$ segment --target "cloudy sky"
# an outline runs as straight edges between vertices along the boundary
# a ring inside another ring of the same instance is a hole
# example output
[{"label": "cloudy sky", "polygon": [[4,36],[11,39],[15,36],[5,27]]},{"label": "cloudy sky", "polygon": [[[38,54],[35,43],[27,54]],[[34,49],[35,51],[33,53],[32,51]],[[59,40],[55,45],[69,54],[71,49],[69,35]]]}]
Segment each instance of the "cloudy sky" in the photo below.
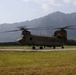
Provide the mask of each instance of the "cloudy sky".
[{"label": "cloudy sky", "polygon": [[76,12],[76,0],[0,0],[0,24],[5,23],[10,23],[19,22],[23,21],[30,20],[37,18],[42,17],[49,14],[53,12],[60,11],[65,13],[69,13]]}]

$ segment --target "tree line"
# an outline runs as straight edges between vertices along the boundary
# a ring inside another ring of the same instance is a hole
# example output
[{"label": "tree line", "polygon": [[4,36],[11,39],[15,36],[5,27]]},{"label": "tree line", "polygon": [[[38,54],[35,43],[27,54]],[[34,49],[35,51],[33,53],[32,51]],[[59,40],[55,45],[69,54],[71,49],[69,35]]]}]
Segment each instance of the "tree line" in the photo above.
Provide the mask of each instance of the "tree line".
[{"label": "tree line", "polygon": [[71,40],[73,39],[69,40],[68,40],[66,44],[67,45],[76,45],[76,40]]},{"label": "tree line", "polygon": [[2,42],[1,41],[0,46],[15,46],[20,45],[15,42]]}]

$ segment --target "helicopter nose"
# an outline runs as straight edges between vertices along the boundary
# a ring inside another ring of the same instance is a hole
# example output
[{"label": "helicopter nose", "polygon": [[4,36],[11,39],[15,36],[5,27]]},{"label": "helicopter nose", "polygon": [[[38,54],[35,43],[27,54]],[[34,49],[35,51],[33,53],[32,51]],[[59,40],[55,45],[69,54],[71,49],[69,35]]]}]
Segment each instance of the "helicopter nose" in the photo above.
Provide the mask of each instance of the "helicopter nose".
[{"label": "helicopter nose", "polygon": [[19,40],[18,38],[16,42],[19,44],[23,43],[22,42],[22,39],[20,37]]}]

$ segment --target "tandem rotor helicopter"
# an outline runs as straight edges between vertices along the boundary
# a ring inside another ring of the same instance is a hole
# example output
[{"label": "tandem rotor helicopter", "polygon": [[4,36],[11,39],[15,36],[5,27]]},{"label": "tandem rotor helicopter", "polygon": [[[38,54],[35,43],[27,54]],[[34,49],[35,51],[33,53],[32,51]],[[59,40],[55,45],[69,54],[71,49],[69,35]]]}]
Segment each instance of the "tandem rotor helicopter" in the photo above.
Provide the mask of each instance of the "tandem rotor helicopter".
[{"label": "tandem rotor helicopter", "polygon": [[64,44],[66,44],[67,40],[67,33],[66,29],[74,29],[70,27],[73,27],[71,26],[67,26],[59,28],[54,28],[57,29],[52,36],[45,36],[30,34],[32,33],[28,30],[33,29],[35,28],[27,28],[24,26],[20,27],[17,27],[20,29],[16,30],[6,31],[7,32],[13,32],[18,31],[22,31],[21,36],[19,39],[18,38],[16,42],[19,44],[23,45],[32,46],[32,49],[36,49],[36,46],[39,46],[40,49],[42,49],[46,47],[46,46],[49,47],[53,47],[53,50],[54,48],[55,50],[56,46],[61,46],[62,50],[64,48]]}]

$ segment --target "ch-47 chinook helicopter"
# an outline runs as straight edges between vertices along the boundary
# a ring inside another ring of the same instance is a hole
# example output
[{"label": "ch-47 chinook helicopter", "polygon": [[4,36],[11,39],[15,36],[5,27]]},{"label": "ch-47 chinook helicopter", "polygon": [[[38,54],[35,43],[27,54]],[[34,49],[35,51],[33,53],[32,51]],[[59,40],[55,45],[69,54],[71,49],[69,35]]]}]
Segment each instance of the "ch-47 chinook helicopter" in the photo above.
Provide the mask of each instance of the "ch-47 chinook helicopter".
[{"label": "ch-47 chinook helicopter", "polygon": [[19,26],[19,30],[15,30],[9,31],[8,32],[18,31],[21,30],[22,31],[22,35],[21,33],[22,37],[16,40],[18,41],[15,41],[19,44],[23,45],[32,46],[32,49],[35,49],[37,45],[38,46],[39,46],[40,49],[44,49],[42,48],[47,46],[48,47],[53,47],[55,49],[56,46],[61,46],[63,50],[64,46],[64,45],[67,41],[67,33],[66,29],[74,29],[70,27],[73,27],[71,26],[66,26],[64,27],[58,28],[54,28],[57,29],[54,33],[54,35],[52,36],[43,36],[31,34],[31,32],[27,29],[31,29],[32,28],[20,27]]}]

